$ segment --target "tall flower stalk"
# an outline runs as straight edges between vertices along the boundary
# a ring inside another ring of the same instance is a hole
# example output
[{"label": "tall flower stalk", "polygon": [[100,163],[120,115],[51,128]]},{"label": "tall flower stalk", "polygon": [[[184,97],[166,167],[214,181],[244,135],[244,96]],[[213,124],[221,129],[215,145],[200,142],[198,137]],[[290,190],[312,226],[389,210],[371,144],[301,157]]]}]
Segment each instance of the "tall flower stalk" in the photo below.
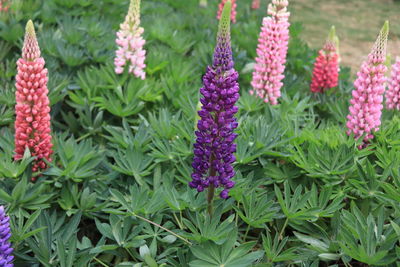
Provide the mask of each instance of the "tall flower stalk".
[{"label": "tall flower stalk", "polygon": [[387,109],[395,109],[400,110],[400,57],[396,57],[396,61],[392,66],[391,70],[391,74],[388,83],[388,89],[386,92],[386,105]]},{"label": "tall flower stalk", "polygon": [[0,206],[0,266],[3,267],[12,267],[14,266],[12,262],[14,258],[14,256],[12,256],[13,249],[10,244],[9,239],[11,236],[11,234],[9,220],[10,219],[6,214],[3,206]]},{"label": "tall flower stalk", "polygon": [[142,36],[144,29],[140,25],[140,0],[131,0],[130,3],[129,10],[124,22],[120,25],[120,29],[117,33],[116,43],[118,47],[114,61],[115,67],[115,72],[119,74],[123,73],[125,66],[128,66],[128,72],[143,80],[145,79],[145,72],[144,70],[146,66],[144,62],[145,60],[146,52],[143,47],[144,47],[145,41]]},{"label": "tall flower stalk", "polygon": [[269,16],[264,18],[263,21],[260,35],[258,41],[256,63],[254,69],[253,76],[251,84],[253,88],[250,92],[250,94],[254,94],[263,99],[267,103],[274,105],[278,104],[278,99],[281,95],[281,88],[283,85],[284,72],[288,47],[289,33],[289,21],[288,21],[290,14],[287,10],[288,0],[272,0],[268,7],[268,12]]},{"label": "tall flower stalk", "polygon": [[234,132],[238,125],[234,116],[237,112],[238,108],[235,104],[239,98],[239,93],[238,74],[235,70],[232,55],[230,35],[230,18],[231,2],[227,1],[224,7],[219,25],[216,47],[214,53],[212,66],[208,66],[206,73],[203,78],[203,86],[200,90],[202,97],[200,101],[202,105],[198,114],[200,118],[197,125],[197,131],[195,131],[196,139],[194,146],[194,152],[192,180],[189,184],[191,188],[196,188],[199,193],[208,187],[208,211],[211,215],[215,189],[219,187],[224,188],[220,193],[220,197],[226,199],[230,190],[235,184],[231,179],[235,174],[232,164],[236,160],[233,154],[236,150],[236,144],[233,143],[237,136]]},{"label": "tall flower stalk", "polygon": [[232,23],[236,23],[236,17],[237,13],[236,8],[237,7],[236,0],[222,0],[219,5],[217,16],[217,19],[220,20],[222,15],[223,10],[225,5],[228,1],[231,1],[231,10],[230,15]]},{"label": "tall flower stalk", "polygon": [[16,77],[16,104],[15,108],[16,112],[15,131],[15,160],[19,160],[23,157],[26,147],[30,150],[31,155],[36,157],[31,171],[35,172],[46,169],[47,165],[44,159],[51,161],[52,150],[50,120],[50,112],[47,83],[48,79],[47,75],[48,71],[44,66],[46,61],[40,56],[40,50],[32,21],[30,20],[27,24],[22,54],[22,58],[17,60],[18,73]]},{"label": "tall flower stalk", "polygon": [[357,78],[354,84],[355,89],[352,92],[352,97],[349,109],[350,113],[347,117],[348,121],[347,120],[348,135],[353,134],[356,139],[363,137],[363,146],[367,145],[370,139],[374,137],[373,133],[379,130],[381,122],[381,112],[383,107],[382,103],[386,80],[385,75],[387,68],[385,65],[389,25],[386,21],[381,31],[367,60],[362,64],[361,69],[357,74]]},{"label": "tall flower stalk", "polygon": [[338,86],[339,66],[338,39],[335,33],[335,28],[336,27],[332,26],[329,36],[323,48],[319,51],[318,56],[314,65],[312,80],[310,88],[312,92],[317,93],[322,93],[329,89]]}]

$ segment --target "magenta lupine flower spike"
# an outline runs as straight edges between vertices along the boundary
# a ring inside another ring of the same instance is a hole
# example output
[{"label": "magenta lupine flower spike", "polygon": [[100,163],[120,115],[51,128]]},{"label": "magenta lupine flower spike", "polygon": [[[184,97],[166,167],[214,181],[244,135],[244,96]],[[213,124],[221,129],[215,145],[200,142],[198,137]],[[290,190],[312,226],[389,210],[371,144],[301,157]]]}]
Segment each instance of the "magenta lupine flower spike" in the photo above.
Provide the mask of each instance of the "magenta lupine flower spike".
[{"label": "magenta lupine flower spike", "polygon": [[119,74],[123,73],[125,65],[129,67],[129,72],[143,80],[145,79],[145,74],[144,70],[146,66],[144,62],[145,60],[146,52],[143,48],[145,41],[142,36],[144,29],[140,25],[140,0],[131,0],[130,3],[129,10],[124,22],[120,25],[120,29],[117,33],[116,43],[118,48],[114,62],[115,66],[115,72]]},{"label": "magenta lupine flower spike", "polygon": [[278,104],[277,100],[281,95],[281,87],[283,86],[283,82],[287,51],[288,50],[289,30],[289,23],[288,19],[290,14],[287,10],[288,0],[272,0],[268,7],[268,13],[270,16],[264,17],[260,35],[258,41],[256,62],[254,68],[253,76],[251,84],[253,88],[250,92],[250,94],[254,94],[263,99],[267,103],[274,105]]},{"label": "magenta lupine flower spike", "polygon": [[356,139],[358,139],[363,136],[363,147],[367,144],[369,140],[373,138],[373,132],[379,131],[381,112],[383,107],[382,103],[386,80],[385,75],[387,68],[385,65],[386,55],[386,50],[388,37],[389,25],[387,21],[383,27],[371,52],[368,56],[368,59],[362,64],[361,69],[357,74],[357,78],[354,84],[355,89],[352,92],[352,97],[349,109],[350,113],[347,117],[348,121],[347,120],[348,135],[353,134]]},{"label": "magenta lupine flower spike", "polygon": [[260,8],[260,0],[253,0],[252,3],[252,7],[253,9],[257,9]]},{"label": "magenta lupine flower spike", "polygon": [[310,88],[312,92],[317,93],[322,93],[329,89],[338,86],[339,64],[338,43],[338,39],[335,33],[335,28],[336,27],[332,26],[329,36],[323,48],[319,52],[318,56],[314,65],[312,80]]},{"label": "magenta lupine flower spike", "polygon": [[17,61],[18,73],[16,77],[16,104],[15,108],[16,112],[15,131],[15,160],[19,160],[23,157],[26,147],[30,150],[32,156],[36,157],[32,170],[34,172],[46,169],[47,165],[43,160],[51,161],[52,148],[50,122],[50,112],[47,83],[48,79],[47,74],[47,69],[44,67],[45,63],[44,59],[40,56],[40,51],[32,21],[27,22],[24,43],[22,51],[22,57]]},{"label": "magenta lupine flower spike", "polygon": [[396,61],[392,66],[391,70],[391,74],[388,83],[388,89],[386,92],[386,105],[387,109],[395,109],[400,110],[400,57],[396,57]]},{"label": "magenta lupine flower spike", "polygon": [[3,206],[0,206],[0,267],[12,267],[14,266],[12,262],[14,258],[14,256],[12,256],[13,249],[10,244],[9,239],[11,236],[11,234],[9,220],[10,219],[6,214]]},{"label": "magenta lupine flower spike", "polygon": [[[237,7],[236,0],[230,0],[231,2],[231,19],[232,23],[236,23],[236,17],[237,13],[236,8]],[[224,7],[228,0],[222,0],[219,5],[217,16],[217,19],[220,20]]]},{"label": "magenta lupine flower spike", "polygon": [[212,66],[208,66],[206,73],[203,78],[203,86],[200,90],[202,95],[201,102],[202,106],[198,114],[200,118],[197,125],[198,130],[194,132],[197,138],[194,147],[194,152],[192,180],[189,184],[191,188],[195,188],[200,192],[209,186],[213,193],[214,188],[220,187],[224,188],[220,194],[221,198],[227,199],[229,189],[233,187],[234,183],[231,179],[235,174],[232,164],[235,160],[235,156],[233,154],[236,150],[236,144],[233,143],[237,135],[234,132],[238,125],[234,116],[237,112],[238,108],[235,104],[239,98],[239,94],[238,73],[235,71],[230,41],[230,21],[229,17],[231,5],[229,0],[225,5],[220,22],[219,27],[216,47],[214,53]]}]

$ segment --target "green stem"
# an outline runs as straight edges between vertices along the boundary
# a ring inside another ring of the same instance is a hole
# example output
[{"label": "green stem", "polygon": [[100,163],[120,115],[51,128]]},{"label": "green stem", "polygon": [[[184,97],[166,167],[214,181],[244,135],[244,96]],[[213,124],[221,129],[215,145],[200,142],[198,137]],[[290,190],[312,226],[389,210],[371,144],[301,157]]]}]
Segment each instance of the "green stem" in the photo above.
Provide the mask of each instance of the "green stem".
[{"label": "green stem", "polygon": [[98,260],[95,256],[93,259],[99,263],[101,265],[105,267],[110,267],[108,265],[103,262],[99,259]]},{"label": "green stem", "polygon": [[283,238],[283,234],[286,227],[288,223],[288,219],[287,217],[283,226],[279,235],[279,239],[282,240]]},{"label": "green stem", "polygon": [[211,218],[213,214],[213,203],[215,191],[215,188],[213,184],[210,184],[208,191],[207,200],[208,204],[208,208],[207,209],[210,216]]},{"label": "green stem", "polygon": [[156,226],[168,232],[176,237],[180,239],[189,245],[192,245],[192,243],[183,237],[164,227],[146,218],[136,214],[132,212],[131,215],[140,219]]},{"label": "green stem", "polygon": [[250,229],[250,225],[248,225],[246,230],[245,233],[243,240],[244,242],[246,240],[248,233]]},{"label": "green stem", "polygon": [[92,133],[88,133],[80,137],[75,141],[78,142],[90,136],[91,134]]},{"label": "green stem", "polygon": [[181,230],[183,230],[183,227],[180,221],[174,212],[173,215],[175,219],[176,220],[178,225]]},{"label": "green stem", "polygon": [[[236,215],[235,220],[235,224],[237,228],[238,225],[238,220],[239,216],[237,212],[234,214]],[[238,200],[237,205],[238,210],[239,209],[240,203]]]}]

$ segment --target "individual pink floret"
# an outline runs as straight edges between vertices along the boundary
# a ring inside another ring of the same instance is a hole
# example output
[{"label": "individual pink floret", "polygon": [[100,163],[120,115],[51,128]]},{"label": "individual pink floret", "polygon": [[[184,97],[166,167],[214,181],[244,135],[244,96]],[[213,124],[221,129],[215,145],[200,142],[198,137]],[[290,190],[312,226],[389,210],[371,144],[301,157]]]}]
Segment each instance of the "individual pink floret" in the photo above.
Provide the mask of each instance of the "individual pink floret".
[{"label": "individual pink floret", "polygon": [[287,0],[272,0],[272,3],[268,7],[268,13],[270,16],[264,17],[260,35],[258,41],[256,62],[254,68],[253,76],[251,84],[253,88],[250,92],[250,94],[254,94],[263,99],[267,103],[274,105],[278,104],[277,100],[281,95],[281,88],[283,85],[282,81],[284,77],[286,58],[288,48],[289,32],[289,21],[288,21],[290,14],[287,10],[288,2]]},{"label": "individual pink floret", "polygon": [[44,68],[45,62],[41,56],[32,20],[27,23],[24,43],[22,51],[22,58],[17,60],[18,73],[16,77],[16,104],[15,108],[16,112],[15,131],[15,160],[19,160],[23,157],[26,147],[30,150],[31,155],[36,157],[32,170],[34,172],[46,169],[47,165],[43,160],[51,161],[52,150],[50,120],[50,112],[47,83],[48,79],[47,74],[47,69]]},{"label": "individual pink floret", "polygon": [[[231,0],[231,19],[232,23],[236,23],[236,16],[237,14],[236,9],[237,5],[236,0]],[[217,18],[219,21],[221,18],[222,12],[225,5],[225,3],[229,0],[222,0],[219,5],[218,9]]]},{"label": "individual pink floret", "polygon": [[396,57],[396,61],[392,66],[391,74],[390,78],[388,82],[388,89],[385,94],[386,98],[386,105],[387,109],[395,109],[400,110],[400,57]]},{"label": "individual pink floret", "polygon": [[146,57],[146,51],[143,49],[145,42],[142,36],[144,29],[140,25],[140,0],[131,0],[129,10],[124,22],[120,25],[120,29],[117,33],[116,43],[118,47],[114,61],[115,67],[115,72],[119,74],[123,73],[125,67],[128,66],[128,72],[144,80],[146,75],[144,70],[146,66],[144,62]]},{"label": "individual pink floret", "polygon": [[386,59],[386,52],[388,33],[388,22],[386,22],[380,33],[374,46],[366,61],[362,64],[361,69],[357,74],[357,78],[354,84],[355,89],[352,92],[352,97],[349,109],[350,113],[347,117],[347,135],[354,134],[355,139],[363,138],[363,145],[359,148],[366,146],[370,140],[374,137],[373,133],[379,130],[381,119],[383,95],[385,90],[385,84],[386,80],[385,75],[387,68],[384,63]]}]

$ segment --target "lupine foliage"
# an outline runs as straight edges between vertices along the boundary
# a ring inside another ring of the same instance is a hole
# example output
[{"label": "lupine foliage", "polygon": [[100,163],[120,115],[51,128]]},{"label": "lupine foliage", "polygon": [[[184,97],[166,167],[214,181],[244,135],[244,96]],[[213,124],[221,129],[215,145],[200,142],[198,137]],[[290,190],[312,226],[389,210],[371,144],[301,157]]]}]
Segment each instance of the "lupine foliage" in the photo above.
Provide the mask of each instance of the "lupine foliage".
[{"label": "lupine foliage", "polygon": [[[238,102],[235,174],[229,199],[215,199],[213,217],[208,216],[205,192],[198,193],[187,185],[191,180],[193,153],[201,77],[210,63],[216,42],[218,1],[208,1],[208,7],[199,9],[199,1],[142,1],[141,20],[146,42],[146,80],[142,81],[128,73],[114,74],[115,35],[128,9],[129,1],[53,0],[14,0],[8,12],[0,15],[0,202],[9,218],[15,266],[74,266],[142,266],[211,267],[230,266],[396,266],[400,261],[400,117],[398,112],[383,110],[381,127],[366,149],[357,149],[361,141],[347,135],[345,125],[353,83],[347,68],[342,66],[336,93],[314,96],[309,89],[312,68],[317,52],[309,49],[298,37],[302,25],[292,24],[290,30],[290,41],[280,104],[272,106],[249,94],[252,75],[251,64],[254,60],[260,24],[265,13],[263,9],[251,10],[251,0],[237,2],[237,23],[231,27],[231,40],[236,69],[239,73],[240,95]],[[34,21],[39,45],[49,73],[48,85],[52,124],[53,159],[48,168],[34,183],[30,182],[33,157],[26,150],[21,160],[14,162],[14,121],[16,60],[20,57],[25,25],[30,18]]]}]

